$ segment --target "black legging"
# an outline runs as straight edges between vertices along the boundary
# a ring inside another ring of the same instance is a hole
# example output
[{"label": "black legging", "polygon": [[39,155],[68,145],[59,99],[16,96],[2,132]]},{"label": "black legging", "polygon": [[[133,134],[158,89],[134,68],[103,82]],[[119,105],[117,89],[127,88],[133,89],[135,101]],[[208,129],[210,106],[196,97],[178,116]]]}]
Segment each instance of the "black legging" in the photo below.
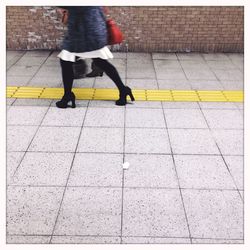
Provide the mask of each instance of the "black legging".
[{"label": "black legging", "polygon": [[[99,58],[94,58],[92,59],[96,66],[98,67],[106,73],[116,85],[119,90],[119,91],[123,91],[125,86],[124,85],[115,67],[110,63],[106,60]],[[71,93],[74,78],[73,69],[73,62],[67,61],[60,59],[60,62],[62,70],[62,74],[64,89],[66,95],[70,93]]]}]

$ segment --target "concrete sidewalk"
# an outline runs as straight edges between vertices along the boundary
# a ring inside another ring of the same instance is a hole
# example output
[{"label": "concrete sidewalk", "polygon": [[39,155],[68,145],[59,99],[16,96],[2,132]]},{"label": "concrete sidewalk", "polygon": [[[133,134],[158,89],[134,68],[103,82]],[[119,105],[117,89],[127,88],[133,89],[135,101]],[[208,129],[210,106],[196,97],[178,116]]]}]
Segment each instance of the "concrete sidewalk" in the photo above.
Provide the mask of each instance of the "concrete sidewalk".
[{"label": "concrete sidewalk", "polygon": [[[7,239],[7,243],[114,243],[118,244],[135,243],[244,243],[243,220],[243,197],[244,193],[243,178],[243,103],[229,102],[156,102],[140,101],[121,107],[115,106],[114,101],[77,100],[75,109],[68,108],[64,110],[55,107],[55,100],[47,99],[23,99],[7,98],[7,109]],[[111,61],[117,68],[124,82],[133,89],[243,90],[243,54],[155,53],[151,54],[139,53],[114,53],[115,58]],[[17,52],[7,51],[7,86],[54,87],[62,86],[57,52],[43,51]],[[115,88],[114,84],[106,76],[97,78],[76,80],[73,87],[90,88]],[[123,169],[123,162],[130,162],[129,169]]]}]

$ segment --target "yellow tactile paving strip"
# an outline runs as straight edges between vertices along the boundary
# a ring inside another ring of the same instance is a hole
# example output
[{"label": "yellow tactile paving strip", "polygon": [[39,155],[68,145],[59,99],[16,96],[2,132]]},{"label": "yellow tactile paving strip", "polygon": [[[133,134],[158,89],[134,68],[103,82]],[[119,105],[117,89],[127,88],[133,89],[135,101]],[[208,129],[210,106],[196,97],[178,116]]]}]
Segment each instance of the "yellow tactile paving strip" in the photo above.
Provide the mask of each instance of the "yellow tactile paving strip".
[{"label": "yellow tactile paving strip", "polygon": [[[194,90],[141,90],[137,89],[132,91],[136,101],[186,101],[195,102],[193,101],[202,102],[243,102],[244,97],[243,91],[216,91]],[[63,88],[22,87],[7,86],[7,98],[24,98],[47,99],[61,99],[63,92]],[[81,100],[114,100],[118,99],[118,89],[106,89],[84,88],[73,88],[73,92],[76,94],[76,99]]]}]

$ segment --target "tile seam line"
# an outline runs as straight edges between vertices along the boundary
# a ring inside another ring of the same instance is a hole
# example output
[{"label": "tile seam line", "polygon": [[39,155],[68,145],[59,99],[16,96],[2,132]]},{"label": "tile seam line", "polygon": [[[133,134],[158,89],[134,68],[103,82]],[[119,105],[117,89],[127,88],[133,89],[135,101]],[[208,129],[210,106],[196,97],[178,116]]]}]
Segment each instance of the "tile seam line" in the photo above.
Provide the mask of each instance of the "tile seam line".
[{"label": "tile seam line", "polygon": [[168,126],[164,110],[163,103],[161,103],[162,111],[164,119],[165,125],[165,130],[166,128],[168,138],[171,156],[173,163],[174,168],[177,181],[178,185],[178,188],[182,205],[183,210],[187,227],[187,229],[189,236],[190,243],[192,244],[192,239],[191,230],[190,228],[188,219],[186,210],[184,201],[182,192],[179,178],[176,165],[175,162],[173,151],[171,143],[170,136],[168,128]]},{"label": "tile seam line", "polygon": [[75,149],[72,153],[73,153],[73,156],[71,164],[67,178],[64,188],[63,194],[62,195],[61,202],[60,202],[57,214],[54,225],[52,229],[52,231],[50,237],[49,243],[50,245],[55,231],[56,226],[59,216],[60,212],[63,202],[67,188],[69,179],[70,177],[71,171],[73,167],[74,161],[76,156],[77,150],[81,136],[83,130],[83,126],[86,118],[87,112],[89,106],[89,102],[88,102],[84,116],[82,123],[82,124],[78,138],[77,143]]}]

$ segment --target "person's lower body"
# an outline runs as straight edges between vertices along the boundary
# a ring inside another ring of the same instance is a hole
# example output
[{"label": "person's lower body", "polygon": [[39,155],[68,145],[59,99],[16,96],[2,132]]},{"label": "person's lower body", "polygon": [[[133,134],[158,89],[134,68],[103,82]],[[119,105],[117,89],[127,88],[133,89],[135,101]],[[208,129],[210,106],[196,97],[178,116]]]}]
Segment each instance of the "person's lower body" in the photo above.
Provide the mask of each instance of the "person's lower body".
[{"label": "person's lower body", "polygon": [[95,77],[102,77],[104,72],[100,68],[96,66],[94,62],[92,60],[91,67],[92,71],[90,73],[86,74],[86,77],[90,78]]},{"label": "person's lower body", "polygon": [[[130,88],[124,85],[115,67],[110,63],[107,60],[99,58],[93,58],[93,63],[100,69],[107,74],[116,85],[119,91],[119,99],[116,101],[116,105],[123,106],[127,104],[127,96],[129,96],[132,101],[135,101],[134,97]],[[72,102],[72,108],[75,108],[75,96],[73,92],[72,91],[73,82],[74,78],[73,69],[73,62],[60,59],[60,61],[62,72],[62,76],[64,88],[64,95],[62,99],[55,104],[59,108],[67,108],[70,101]]]},{"label": "person's lower body", "polygon": [[63,84],[64,88],[64,94],[61,100],[55,103],[58,108],[66,108],[68,107],[68,103],[70,102],[72,103],[71,107],[74,108],[76,107],[75,102],[75,96],[73,92],[72,91],[73,82],[74,78],[73,67],[73,62],[69,61],[65,61],[61,59],[60,58],[60,63],[61,67]]},{"label": "person's lower body", "polygon": [[116,105],[117,105],[121,106],[126,105],[127,101],[126,102],[127,96],[130,96],[130,98],[133,102],[135,100],[131,90],[130,88],[124,85],[115,67],[110,63],[107,60],[99,58],[93,58],[93,63],[100,69],[107,74],[110,79],[115,83],[119,91],[119,96],[120,98],[116,101]]}]

